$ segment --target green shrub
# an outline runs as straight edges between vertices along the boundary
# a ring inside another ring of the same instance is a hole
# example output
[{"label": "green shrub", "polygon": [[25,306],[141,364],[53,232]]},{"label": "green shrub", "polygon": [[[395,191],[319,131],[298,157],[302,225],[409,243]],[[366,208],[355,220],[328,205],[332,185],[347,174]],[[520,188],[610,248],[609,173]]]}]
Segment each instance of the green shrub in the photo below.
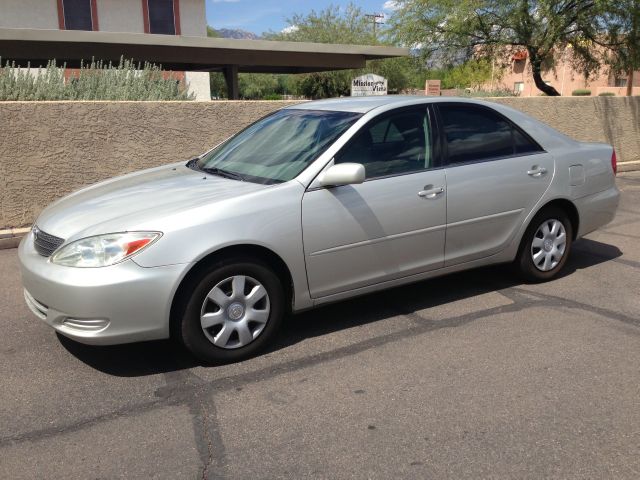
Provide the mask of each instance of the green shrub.
[{"label": "green shrub", "polygon": [[585,89],[577,89],[572,92],[572,96],[590,96],[591,94],[591,90]]},{"label": "green shrub", "polygon": [[263,96],[263,100],[282,100],[282,95],[274,93],[270,94],[268,94]]},{"label": "green shrub", "polygon": [[52,100],[135,100],[147,101],[170,100],[191,100],[195,97],[188,92],[185,85],[157,66],[149,63],[139,64],[121,58],[120,63],[116,66],[93,61],[88,64],[84,64],[65,81],[65,65],[59,68],[54,60],[49,62],[45,69],[21,69],[7,62],[3,68],[0,58],[0,100],[19,101]]},{"label": "green shrub", "polygon": [[516,97],[520,95],[512,90],[506,89],[498,89],[496,90],[490,90],[486,91],[478,90],[465,91],[459,96],[470,97]]},{"label": "green shrub", "polygon": [[616,96],[615,93],[611,92],[603,92],[599,94],[599,96],[603,96],[610,97]]}]

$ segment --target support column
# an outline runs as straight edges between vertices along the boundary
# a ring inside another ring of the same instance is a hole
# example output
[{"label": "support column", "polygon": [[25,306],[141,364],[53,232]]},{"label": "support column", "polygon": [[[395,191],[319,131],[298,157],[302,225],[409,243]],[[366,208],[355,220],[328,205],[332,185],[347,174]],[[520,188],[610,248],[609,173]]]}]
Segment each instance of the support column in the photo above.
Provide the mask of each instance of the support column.
[{"label": "support column", "polygon": [[228,99],[233,100],[239,100],[238,71],[238,65],[230,65],[225,67],[224,68],[224,73],[227,89]]}]

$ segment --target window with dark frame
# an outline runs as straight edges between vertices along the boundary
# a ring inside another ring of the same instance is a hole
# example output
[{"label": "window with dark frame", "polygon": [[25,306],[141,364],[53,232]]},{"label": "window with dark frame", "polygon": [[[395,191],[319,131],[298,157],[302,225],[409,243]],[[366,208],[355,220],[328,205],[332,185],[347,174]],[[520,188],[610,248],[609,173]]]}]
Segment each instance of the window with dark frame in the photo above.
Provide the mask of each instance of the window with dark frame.
[{"label": "window with dark frame", "polygon": [[354,138],[335,158],[335,163],[356,162],[364,165],[367,179],[422,171],[432,167],[432,161],[430,135],[426,109],[415,109],[392,114],[376,119],[361,129]]},{"label": "window with dark frame", "polygon": [[174,11],[174,0],[148,0],[149,28],[149,33],[156,34],[176,35],[176,29]]},{"label": "window with dark frame", "polygon": [[66,30],[93,30],[93,24],[91,4],[91,0],[63,0],[62,4],[64,17],[64,26]]},{"label": "window with dark frame", "polygon": [[454,164],[470,162],[530,153],[541,151],[539,146],[500,115],[485,108],[478,108],[462,105],[443,105],[438,107],[442,121],[444,134],[447,144],[449,164]]}]

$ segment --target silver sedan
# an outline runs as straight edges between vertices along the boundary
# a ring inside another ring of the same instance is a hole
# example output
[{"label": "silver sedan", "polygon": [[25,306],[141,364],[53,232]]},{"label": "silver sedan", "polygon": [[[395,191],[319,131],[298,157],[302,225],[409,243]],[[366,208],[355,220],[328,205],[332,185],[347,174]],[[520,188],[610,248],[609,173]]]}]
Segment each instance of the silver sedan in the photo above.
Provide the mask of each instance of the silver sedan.
[{"label": "silver sedan", "polygon": [[618,205],[615,152],[610,145],[577,142],[512,108],[473,100],[390,96],[310,102],[282,109],[262,119],[198,158],[118,177],[75,192],[45,209],[19,247],[26,301],[33,313],[64,335],[88,344],[113,344],[173,337],[206,362],[230,362],[253,355],[273,339],[285,315],[339,300],[448,273],[498,263],[512,263],[527,282],[550,281],[561,270],[576,239],[611,221]]}]

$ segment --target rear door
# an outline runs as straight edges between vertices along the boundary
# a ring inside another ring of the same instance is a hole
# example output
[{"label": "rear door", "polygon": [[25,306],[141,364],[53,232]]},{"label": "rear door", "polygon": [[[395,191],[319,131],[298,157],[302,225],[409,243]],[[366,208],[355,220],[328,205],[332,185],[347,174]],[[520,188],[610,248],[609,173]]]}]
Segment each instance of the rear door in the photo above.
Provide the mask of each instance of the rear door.
[{"label": "rear door", "polygon": [[533,209],[548,187],[554,172],[554,159],[530,137],[505,117],[489,107],[472,103],[437,103],[438,116],[443,150],[446,157],[447,205],[447,222],[445,256],[445,266],[462,263],[496,254],[508,246],[529,213]]}]

